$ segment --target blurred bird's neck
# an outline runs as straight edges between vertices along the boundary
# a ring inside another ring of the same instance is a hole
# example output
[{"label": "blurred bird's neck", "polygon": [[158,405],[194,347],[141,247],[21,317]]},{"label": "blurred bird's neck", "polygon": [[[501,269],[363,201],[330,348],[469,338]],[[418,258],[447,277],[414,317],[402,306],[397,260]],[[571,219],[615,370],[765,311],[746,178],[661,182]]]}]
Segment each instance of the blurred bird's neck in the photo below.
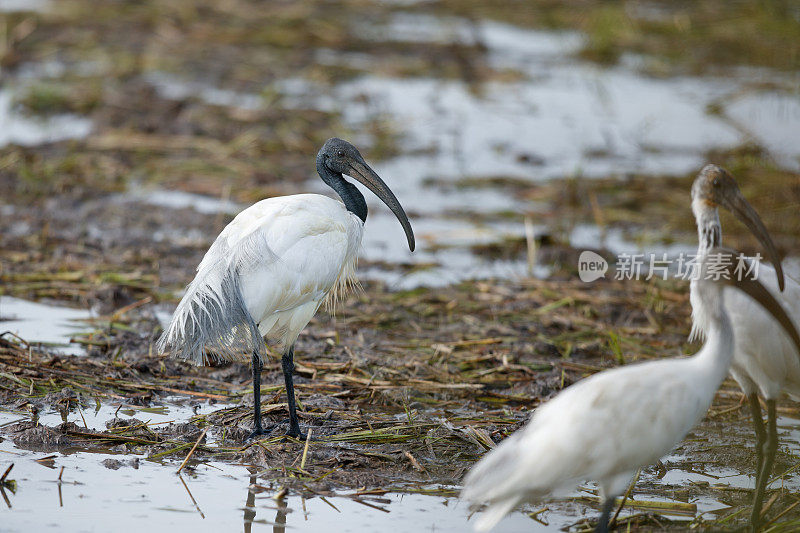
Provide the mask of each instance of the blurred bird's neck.
[{"label": "blurred bird's neck", "polygon": [[734,333],[730,319],[724,307],[724,293],[721,286],[714,285],[709,281],[698,281],[697,286],[699,294],[705,305],[706,311],[706,340],[701,350],[696,354],[694,359],[705,369],[709,378],[721,382],[727,374],[733,358],[734,346]]},{"label": "blurred bird's neck", "polygon": [[317,167],[317,171],[323,181],[336,191],[345,205],[346,209],[360,218],[362,222],[366,221],[368,212],[367,205],[363,196],[356,186],[348,182],[344,179],[342,174],[338,174],[332,171],[319,161]]},{"label": "blurred bird's neck", "polygon": [[696,220],[698,235],[698,255],[702,255],[710,249],[721,245],[721,227],[717,207],[710,205],[702,200],[693,200],[692,207]]}]

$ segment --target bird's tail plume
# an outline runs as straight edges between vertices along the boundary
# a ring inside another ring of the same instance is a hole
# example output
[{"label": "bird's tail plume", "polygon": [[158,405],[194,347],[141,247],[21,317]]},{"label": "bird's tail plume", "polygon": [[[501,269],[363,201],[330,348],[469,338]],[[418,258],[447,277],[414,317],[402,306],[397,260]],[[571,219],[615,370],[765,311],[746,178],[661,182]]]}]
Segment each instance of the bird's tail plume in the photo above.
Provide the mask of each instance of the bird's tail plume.
[{"label": "bird's tail plume", "polygon": [[519,502],[521,498],[512,496],[507,499],[492,503],[485,509],[477,519],[474,526],[475,531],[480,532],[486,532],[490,530],[500,522]]},{"label": "bird's tail plume", "polygon": [[246,308],[237,273],[233,264],[224,269],[202,269],[188,287],[171,320],[156,345],[160,351],[171,351],[173,356],[197,364],[204,364],[210,359],[221,361],[240,361],[255,353],[263,360],[265,351],[258,328]]}]

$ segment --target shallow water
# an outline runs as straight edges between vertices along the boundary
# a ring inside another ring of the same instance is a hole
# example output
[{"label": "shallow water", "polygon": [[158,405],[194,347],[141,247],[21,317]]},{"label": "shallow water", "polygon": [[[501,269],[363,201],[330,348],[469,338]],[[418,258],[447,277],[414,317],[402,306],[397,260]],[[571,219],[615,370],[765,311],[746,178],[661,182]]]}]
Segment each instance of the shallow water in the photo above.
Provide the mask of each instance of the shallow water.
[{"label": "shallow water", "polygon": [[[413,255],[406,247],[401,228],[386,208],[364,189],[371,212],[365,231],[363,257],[371,261],[421,266],[412,272],[373,267],[363,272],[366,277],[378,277],[397,287],[442,285],[477,276],[515,277],[529,273],[524,261],[498,262],[479,259],[468,249],[471,244],[525,235],[522,212],[537,210],[502,189],[471,190],[445,185],[459,179],[504,176],[533,181],[573,176],[601,176],[635,174],[681,175],[701,168],[707,150],[731,148],[751,140],[765,147],[780,165],[792,170],[800,169],[800,144],[793,142],[800,130],[800,101],[797,97],[798,77],[754,69],[733,69],[723,77],[653,78],[640,73],[636,56],[627,58],[620,67],[606,68],[576,60],[573,55],[583,41],[579,33],[534,31],[494,22],[471,22],[460,18],[398,13],[385,24],[364,32],[373,40],[484,44],[489,67],[519,73],[515,81],[488,81],[474,87],[460,80],[428,78],[395,78],[369,74],[331,86],[296,77],[274,83],[284,106],[339,111],[354,143],[371,144],[367,126],[389,127],[400,136],[401,155],[387,160],[371,162],[409,211],[416,233],[422,236]],[[163,73],[153,73],[149,79],[164,98],[196,97],[215,105],[250,108],[264,104],[258,95],[228,91]],[[379,59],[368,54],[319,49],[318,62],[371,70]],[[609,240],[611,252],[665,252],[656,241],[646,246],[615,236]],[[500,224],[483,222],[473,215],[501,213],[521,213]],[[330,191],[313,177],[304,189],[329,195]],[[573,246],[583,245],[585,230],[575,228]],[[790,91],[757,88],[764,80]],[[668,247],[689,252],[692,244]],[[722,107],[722,113],[709,113],[712,106]]]},{"label": "shallow water", "polygon": [[64,140],[81,138],[87,136],[91,130],[91,120],[79,116],[70,114],[60,114],[45,118],[28,116],[21,113],[12,106],[13,96],[12,91],[0,87],[0,130],[0,146],[9,144],[34,145]]},{"label": "shallow water", "polygon": [[140,202],[155,206],[171,209],[191,209],[204,214],[215,214],[220,213],[235,215],[247,206],[228,200],[224,200],[204,195],[175,190],[168,190],[157,188],[146,188],[135,186],[125,193],[112,198],[112,201],[119,203]]},{"label": "shallow water", "polygon": [[144,75],[146,80],[165,98],[179,100],[189,98],[196,98],[208,104],[252,110],[262,108],[264,101],[259,95],[212,87],[200,82],[187,82],[161,72],[151,72]]},{"label": "shallow water", "polygon": [[[272,499],[280,486],[249,487],[259,481],[251,475],[256,471],[253,467],[216,461],[205,462],[179,476],[174,474],[182,459],[150,461],[144,455],[78,452],[73,450],[37,452],[18,448],[9,440],[0,440],[0,470],[4,471],[11,462],[15,465],[9,478],[18,481],[16,494],[5,491],[10,504],[3,515],[3,531],[13,531],[55,529],[73,531],[106,531],[113,522],[115,531],[138,531],[155,523],[161,528],[172,527],[184,530],[194,527],[228,530],[242,528],[246,531],[269,530],[272,526],[302,531],[381,531],[391,527],[396,531],[466,531],[469,527],[467,509],[453,497],[391,492],[385,495],[359,497],[365,504],[344,496],[304,499],[291,493],[282,503]],[[153,424],[187,420],[193,412],[204,413],[224,407],[203,404],[192,407],[168,403],[156,408],[102,406],[96,413],[84,408],[83,417],[74,412],[68,415],[68,420],[82,426],[84,421],[89,428],[102,429],[115,415],[124,419],[133,416]],[[522,514],[514,514],[503,522],[507,531],[530,531],[531,520]],[[0,411],[0,428],[28,417]],[[51,412],[40,416],[40,422],[50,425],[62,423],[61,414]],[[53,455],[53,459],[43,464],[35,460]],[[429,487],[432,491],[442,489],[452,492],[452,487]],[[63,466],[62,484],[56,481]],[[127,519],[119,522],[121,512]]]},{"label": "shallow water", "polygon": [[0,0],[0,12],[42,11],[50,7],[50,0]]},{"label": "shallow water", "polygon": [[[137,469],[128,464],[114,471],[101,465],[105,459],[132,459],[108,454],[58,454],[53,468],[42,466],[33,459],[41,454],[26,453],[0,442],[0,466],[6,464],[5,452],[22,453],[13,457],[15,464],[13,475],[19,486],[17,493],[9,496],[11,508],[4,513],[4,531],[58,530],[77,531],[108,531],[111,523],[114,531],[139,531],[157,524],[160,530],[171,528],[180,531],[196,528],[221,531],[241,530],[248,531],[384,531],[413,532],[418,531],[461,532],[469,529],[465,508],[453,498],[421,495],[390,493],[382,496],[379,502],[367,497],[363,500],[382,509],[373,508],[349,498],[339,497],[305,499],[291,495],[279,502],[272,498],[278,487],[256,494],[250,493],[251,469],[245,466],[216,463],[201,464],[192,474],[175,475],[177,466],[155,463],[140,458]],[[520,513],[503,521],[504,531],[516,532],[530,531],[532,521]],[[63,465],[64,471],[61,485],[57,482],[59,470]]]},{"label": "shallow water", "polygon": [[[395,38],[420,37],[439,42],[480,38],[487,47],[490,65],[520,71],[525,79],[515,82],[488,82],[477,90],[460,81],[422,78],[398,79],[369,75],[335,86],[332,94],[325,87],[313,98],[314,86],[307,86],[303,96],[293,87],[296,104],[342,110],[344,121],[354,131],[363,131],[369,122],[385,118],[399,131],[404,149],[418,154],[375,163],[377,172],[388,179],[401,202],[418,207],[414,223],[420,226],[425,218],[441,216],[455,204],[468,213],[534,210],[501,191],[440,190],[425,183],[428,178],[447,181],[465,177],[508,176],[534,181],[576,175],[588,177],[633,174],[681,175],[702,167],[706,151],[754,141],[768,149],[779,163],[790,169],[800,168],[800,145],[792,141],[800,131],[796,95],[748,90],[764,72],[748,72],[732,78],[649,78],[625,66],[609,69],[575,61],[570,55],[581,41],[576,34],[529,31],[497,23],[481,23],[471,32],[464,21],[402,15],[378,33]],[[406,262],[430,262],[423,244],[415,255],[402,248],[398,233],[371,229],[369,220],[364,242],[374,233],[384,249],[397,248],[390,255]],[[441,265],[441,278],[456,281],[473,258],[466,252],[461,260]],[[725,102],[736,94],[729,116],[708,114],[707,109],[712,102]],[[616,238],[610,251],[646,252],[651,250]],[[329,63],[348,64],[348,55],[325,50],[324,57]],[[524,236],[522,216],[502,235]],[[459,219],[465,232],[479,230],[466,216]],[[511,273],[526,271],[518,261]],[[497,273],[488,268],[486,276]]]},{"label": "shallow water", "polygon": [[800,156],[797,139],[800,134],[800,97],[796,94],[766,93],[750,93],[733,100],[727,108],[727,115],[749,136],[761,142],[766,146],[779,165],[797,171],[800,164]]},{"label": "shallow water", "polygon": [[[8,438],[0,441],[0,472],[13,462],[14,468],[9,478],[17,480],[17,493],[5,492],[8,502],[3,513],[3,531],[56,529],[74,531],[106,531],[111,523],[116,531],[138,531],[153,524],[184,530],[195,527],[220,530],[273,531],[291,530],[324,532],[345,531],[456,532],[469,531],[472,525],[466,506],[452,495],[458,486],[397,487],[387,494],[353,497],[356,491],[344,489],[330,496],[304,498],[293,492],[279,502],[273,498],[282,486],[253,477],[258,470],[252,466],[205,460],[184,471],[181,477],[175,474],[182,457],[149,461],[145,455],[79,452],[73,449],[54,451],[32,451],[17,447]],[[706,467],[702,473],[669,467],[665,476],[658,480],[654,474],[644,472],[633,498],[638,501],[680,501],[697,505],[696,514],[685,515],[661,512],[672,520],[690,521],[700,517],[709,522],[730,511],[725,494],[731,488],[753,488],[752,478],[729,467]],[[553,531],[597,514],[596,508],[580,498],[594,489],[591,483],[560,500],[528,505],[506,517],[496,531]],[[96,411],[84,408],[82,416],[74,411],[67,415],[68,421],[98,429],[115,416],[125,419],[131,417],[153,424],[187,421],[193,413],[208,413],[226,406],[168,398],[161,405],[149,408],[104,404]],[[780,418],[782,433],[781,447],[796,450],[799,446],[798,420]],[[675,488],[699,484],[710,487],[700,495],[673,500],[666,496]],[[0,411],[0,429],[29,415]],[[51,426],[62,422],[62,415],[50,411],[40,416],[41,422]],[[775,483],[790,489],[798,487],[798,475],[792,475]],[[666,465],[684,458],[675,454],[664,459]],[[621,516],[638,513],[640,509],[626,508]],[[527,514],[536,511],[540,522],[532,520]],[[50,461],[35,461],[52,455]],[[57,480],[63,466],[61,484]]]},{"label": "shallow water", "polygon": [[0,332],[8,331],[31,343],[41,343],[49,345],[62,353],[74,354],[83,353],[83,349],[80,345],[70,342],[71,337],[83,330],[88,329],[85,321],[91,319],[93,315],[90,311],[37,302],[33,302],[9,296],[0,296]]}]

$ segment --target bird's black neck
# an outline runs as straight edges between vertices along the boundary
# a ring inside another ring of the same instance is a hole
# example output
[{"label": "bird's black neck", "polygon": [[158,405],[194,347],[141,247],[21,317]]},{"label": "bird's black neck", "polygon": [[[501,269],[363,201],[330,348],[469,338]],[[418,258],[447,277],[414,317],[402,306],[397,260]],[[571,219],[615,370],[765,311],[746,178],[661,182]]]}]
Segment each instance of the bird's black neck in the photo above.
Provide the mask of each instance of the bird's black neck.
[{"label": "bird's black neck", "polygon": [[366,201],[358,188],[344,179],[342,174],[330,170],[323,162],[318,160],[317,165],[317,171],[323,181],[336,191],[342,200],[347,210],[353,213],[365,223],[368,212]]}]

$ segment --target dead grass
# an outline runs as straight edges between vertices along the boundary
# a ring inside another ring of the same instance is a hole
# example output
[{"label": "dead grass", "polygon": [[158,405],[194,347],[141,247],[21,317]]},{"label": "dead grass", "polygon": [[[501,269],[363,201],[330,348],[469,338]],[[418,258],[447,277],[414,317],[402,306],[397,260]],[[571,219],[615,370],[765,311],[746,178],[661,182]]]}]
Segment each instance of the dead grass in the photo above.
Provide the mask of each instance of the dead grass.
[{"label": "dead grass", "polygon": [[[602,282],[590,288],[577,282],[530,281],[518,284],[473,282],[446,289],[392,293],[374,285],[361,297],[350,297],[336,318],[324,314],[313,321],[297,348],[297,386],[303,426],[313,428],[314,438],[337,450],[348,449],[349,473],[376,460],[389,461],[390,469],[370,475],[455,482],[463,469],[494,443],[522,424],[529,409],[576,380],[620,361],[614,349],[625,351],[625,362],[671,353],[682,344],[685,296],[670,285]],[[272,439],[242,447],[241,437],[252,424],[249,373],[243,364],[198,369],[152,352],[152,343],[159,330],[144,302],[94,320],[96,331],[75,339],[87,347],[89,356],[55,355],[7,334],[0,341],[0,389],[5,407],[24,412],[31,406],[73,409],[98,402],[149,403],[173,394],[234,405],[191,420],[197,428],[208,428],[224,445],[198,447],[194,455],[219,454],[232,457],[256,453],[258,462],[295,448]],[[164,455],[186,453],[187,440],[176,443],[170,436],[132,437],[135,427],[111,433],[86,431],[65,425],[51,430],[80,445],[98,448],[119,442]],[[263,409],[266,421],[282,422],[286,415],[279,362],[266,365]],[[630,301],[661,301],[652,310],[632,310]],[[332,470],[339,464],[322,450]],[[334,471],[330,481],[345,482]],[[318,458],[316,440],[310,458]],[[8,431],[30,431],[28,426]]]}]

